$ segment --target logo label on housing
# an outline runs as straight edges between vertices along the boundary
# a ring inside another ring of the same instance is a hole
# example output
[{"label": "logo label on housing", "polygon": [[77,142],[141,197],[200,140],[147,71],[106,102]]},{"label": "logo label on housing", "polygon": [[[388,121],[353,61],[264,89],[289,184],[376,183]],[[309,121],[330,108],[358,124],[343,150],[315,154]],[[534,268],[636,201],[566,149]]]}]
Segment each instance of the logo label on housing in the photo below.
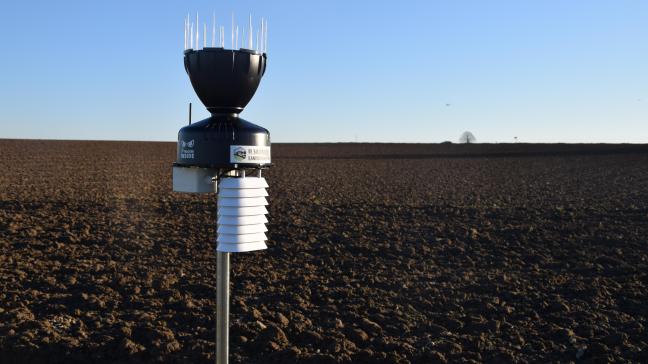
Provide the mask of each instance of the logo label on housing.
[{"label": "logo label on housing", "polygon": [[195,143],[193,139],[191,140],[186,142],[184,140],[180,142],[181,146],[180,157],[183,159],[193,159],[194,157],[194,145]]},{"label": "logo label on housing", "polygon": [[230,163],[241,163],[262,164],[266,164],[271,162],[270,146],[253,146],[232,145],[230,148]]}]

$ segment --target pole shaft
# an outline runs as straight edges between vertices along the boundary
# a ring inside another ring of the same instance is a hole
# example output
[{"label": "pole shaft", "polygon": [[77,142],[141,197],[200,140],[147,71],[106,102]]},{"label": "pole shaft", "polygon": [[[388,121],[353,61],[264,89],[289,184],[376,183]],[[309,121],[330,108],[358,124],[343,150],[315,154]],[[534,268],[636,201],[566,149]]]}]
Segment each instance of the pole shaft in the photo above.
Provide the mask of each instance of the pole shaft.
[{"label": "pole shaft", "polygon": [[[217,252],[216,270],[217,275],[216,294],[216,359],[216,364],[228,364],[229,348],[229,292],[230,270],[230,257],[228,252]],[[218,193],[218,179],[214,176],[214,192]]]},{"label": "pole shaft", "polygon": [[228,364],[229,320],[229,295],[230,261],[229,253],[225,252],[217,252],[217,275],[216,320],[216,364]]}]

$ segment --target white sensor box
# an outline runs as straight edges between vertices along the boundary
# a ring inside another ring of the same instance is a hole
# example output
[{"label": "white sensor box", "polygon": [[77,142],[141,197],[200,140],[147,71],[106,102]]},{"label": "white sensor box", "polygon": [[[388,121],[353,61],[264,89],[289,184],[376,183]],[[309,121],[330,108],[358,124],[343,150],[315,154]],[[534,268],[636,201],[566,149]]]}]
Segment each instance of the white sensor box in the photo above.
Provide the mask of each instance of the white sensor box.
[{"label": "white sensor box", "polygon": [[218,172],[216,169],[206,168],[173,166],[173,192],[198,193],[211,193],[215,192],[215,187],[212,178],[216,176]]}]

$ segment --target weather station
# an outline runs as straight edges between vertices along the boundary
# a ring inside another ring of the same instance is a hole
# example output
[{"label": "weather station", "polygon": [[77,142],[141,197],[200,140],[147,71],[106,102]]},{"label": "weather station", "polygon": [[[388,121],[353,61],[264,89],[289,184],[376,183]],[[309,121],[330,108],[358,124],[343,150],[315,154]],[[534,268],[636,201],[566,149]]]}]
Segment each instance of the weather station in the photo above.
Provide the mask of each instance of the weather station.
[{"label": "weather station", "polygon": [[214,18],[211,29],[211,42],[209,47],[207,24],[200,29],[198,14],[195,23],[186,18],[184,29],[184,68],[197,95],[211,115],[207,118],[191,124],[191,108],[188,124],[178,131],[177,158],[173,166],[173,190],[177,193],[217,193],[217,235],[216,239],[217,263],[216,326],[216,363],[224,364],[228,363],[229,321],[229,291],[230,253],[248,252],[266,249],[267,183],[261,173],[271,165],[269,130],[243,119],[239,115],[253,97],[266,70],[267,60],[267,22],[262,19],[259,27],[255,30],[251,15],[239,41],[239,29],[232,15],[231,35],[231,49],[225,49],[225,26],[217,26]]}]

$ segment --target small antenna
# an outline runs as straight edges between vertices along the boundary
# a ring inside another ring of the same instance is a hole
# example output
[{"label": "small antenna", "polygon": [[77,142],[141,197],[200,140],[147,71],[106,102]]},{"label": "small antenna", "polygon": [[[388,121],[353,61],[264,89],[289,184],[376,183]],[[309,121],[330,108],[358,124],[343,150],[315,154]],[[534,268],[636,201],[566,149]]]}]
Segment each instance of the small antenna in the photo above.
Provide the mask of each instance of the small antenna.
[{"label": "small antenna", "polygon": [[192,121],[192,104],[190,101],[189,106],[189,125],[191,125]]},{"label": "small antenna", "polygon": [[203,41],[203,47],[204,49],[207,45],[206,40],[207,40],[207,36],[206,23],[204,23]]},{"label": "small antenna", "polygon": [[216,23],[215,12],[213,14],[212,31],[212,41],[211,46],[214,47],[215,47],[216,28]]},{"label": "small antenna", "polygon": [[235,36],[234,31],[235,23],[234,14],[232,11],[232,15],[231,32],[231,47],[233,51],[235,48]]}]

